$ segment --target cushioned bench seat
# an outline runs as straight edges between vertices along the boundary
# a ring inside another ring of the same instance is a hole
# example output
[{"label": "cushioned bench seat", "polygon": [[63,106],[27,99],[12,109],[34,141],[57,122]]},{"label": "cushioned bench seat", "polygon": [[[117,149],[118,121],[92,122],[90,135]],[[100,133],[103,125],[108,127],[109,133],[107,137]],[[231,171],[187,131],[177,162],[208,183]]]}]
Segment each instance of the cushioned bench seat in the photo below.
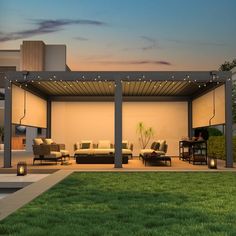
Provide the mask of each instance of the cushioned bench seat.
[{"label": "cushioned bench seat", "polygon": [[[90,155],[94,154],[92,155],[101,154],[114,154],[115,150],[116,149],[113,148],[109,149],[79,149],[75,151],[75,154],[86,154]],[[129,149],[122,149],[122,154],[131,155],[132,155],[132,151]]]},{"label": "cushioned bench seat", "polygon": [[156,153],[157,154],[161,155],[165,155],[165,153],[166,152],[157,150],[151,149],[142,149],[140,152],[140,153],[142,156],[146,154]]}]

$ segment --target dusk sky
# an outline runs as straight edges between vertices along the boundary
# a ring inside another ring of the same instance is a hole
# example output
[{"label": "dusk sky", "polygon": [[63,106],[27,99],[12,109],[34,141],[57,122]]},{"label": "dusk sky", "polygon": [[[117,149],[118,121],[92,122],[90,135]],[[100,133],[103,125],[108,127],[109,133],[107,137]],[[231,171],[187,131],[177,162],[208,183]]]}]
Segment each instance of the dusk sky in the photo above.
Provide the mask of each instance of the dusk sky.
[{"label": "dusk sky", "polygon": [[22,40],[42,40],[47,44],[67,44],[67,64],[73,70],[176,70],[216,70],[224,61],[236,58],[236,0],[106,0],[21,0],[0,0],[0,49],[19,49]]}]

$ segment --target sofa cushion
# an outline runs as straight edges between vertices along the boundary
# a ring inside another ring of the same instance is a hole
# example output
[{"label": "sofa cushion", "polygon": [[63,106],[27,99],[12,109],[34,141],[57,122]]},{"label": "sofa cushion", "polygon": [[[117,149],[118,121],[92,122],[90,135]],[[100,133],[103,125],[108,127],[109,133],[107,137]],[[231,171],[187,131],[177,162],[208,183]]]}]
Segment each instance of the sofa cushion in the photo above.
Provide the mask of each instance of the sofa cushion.
[{"label": "sofa cushion", "polygon": [[[76,147],[79,148],[85,149],[89,149],[93,148],[93,142],[90,140],[81,140],[80,145]],[[89,147],[88,145],[89,143]]]},{"label": "sofa cushion", "polygon": [[153,142],[151,145],[151,149],[155,149],[155,147],[157,143],[158,142]]},{"label": "sofa cushion", "polygon": [[46,144],[50,145],[54,143],[52,139],[46,139],[48,138],[44,139],[45,144]]},{"label": "sofa cushion", "polygon": [[98,143],[98,149],[110,149],[111,145],[111,142],[108,140],[100,140]]},{"label": "sofa cushion", "polygon": [[153,148],[156,152],[157,149],[158,151],[160,147],[160,143],[159,142],[155,142],[155,144]]},{"label": "sofa cushion", "polygon": [[67,150],[60,150],[60,151],[63,157],[64,156],[68,156],[69,155],[69,151]]},{"label": "sofa cushion", "polygon": [[77,149],[75,152],[75,154],[81,154],[90,155],[94,154],[94,149]]},{"label": "sofa cushion", "polygon": [[49,155],[45,155],[46,158],[58,158],[62,157],[62,156],[61,152],[51,151]]},{"label": "sofa cushion", "polygon": [[42,139],[40,138],[37,138],[33,139],[34,146],[35,145],[39,145],[44,143]]},{"label": "sofa cushion", "polygon": [[123,143],[122,141],[122,149],[128,149],[128,143]]},{"label": "sofa cushion", "polygon": [[145,154],[149,154],[154,152],[154,149],[141,149],[140,154],[143,154],[141,155]]},{"label": "sofa cushion", "polygon": [[164,153],[165,150],[166,140],[158,140],[159,145],[160,143],[159,151],[163,151]]},{"label": "sofa cushion", "polygon": [[111,154],[112,153],[113,154],[114,153],[114,149],[112,148],[100,148],[96,149],[93,149],[94,151],[95,156],[97,154]]},{"label": "sofa cushion", "polygon": [[132,155],[132,150],[128,149],[122,149],[122,154],[131,155]]},{"label": "sofa cushion", "polygon": [[89,149],[91,144],[92,143],[81,143],[81,149]]}]

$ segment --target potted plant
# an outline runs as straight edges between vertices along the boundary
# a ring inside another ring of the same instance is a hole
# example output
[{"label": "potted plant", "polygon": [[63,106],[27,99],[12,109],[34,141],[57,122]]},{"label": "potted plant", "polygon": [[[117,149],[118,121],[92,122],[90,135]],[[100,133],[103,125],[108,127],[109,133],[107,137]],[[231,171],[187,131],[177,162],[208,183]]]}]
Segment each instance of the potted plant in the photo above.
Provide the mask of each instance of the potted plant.
[{"label": "potted plant", "polygon": [[4,127],[1,126],[0,129],[0,150],[3,150],[4,148]]},{"label": "potted plant", "polygon": [[154,131],[152,127],[150,127],[146,128],[143,122],[139,122],[137,126],[137,132],[139,136],[139,142],[142,149],[145,149],[148,144],[150,140],[154,135]]}]

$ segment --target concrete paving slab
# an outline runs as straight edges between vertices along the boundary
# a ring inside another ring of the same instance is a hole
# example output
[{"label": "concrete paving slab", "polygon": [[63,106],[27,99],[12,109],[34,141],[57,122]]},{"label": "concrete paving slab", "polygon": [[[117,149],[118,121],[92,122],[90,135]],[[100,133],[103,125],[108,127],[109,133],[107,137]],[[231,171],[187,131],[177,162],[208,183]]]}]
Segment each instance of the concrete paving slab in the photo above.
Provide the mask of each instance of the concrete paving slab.
[{"label": "concrete paving slab", "polygon": [[17,191],[2,199],[0,199],[0,220],[2,220],[14,212],[40,195],[65,178],[73,172],[74,171],[68,170],[60,170],[56,172],[34,183],[33,183],[22,189]]}]

